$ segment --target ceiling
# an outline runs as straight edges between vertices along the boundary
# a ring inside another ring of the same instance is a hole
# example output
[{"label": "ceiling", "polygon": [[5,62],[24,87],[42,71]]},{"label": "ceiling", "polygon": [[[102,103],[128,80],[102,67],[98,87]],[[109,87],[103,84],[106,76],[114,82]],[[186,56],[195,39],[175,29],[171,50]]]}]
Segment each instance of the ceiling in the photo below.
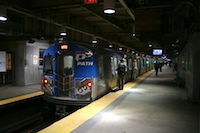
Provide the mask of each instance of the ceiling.
[{"label": "ceiling", "polygon": [[[90,43],[91,39],[93,36],[97,37],[99,46],[106,47],[110,44],[113,44],[113,48],[123,47],[124,50],[134,50],[141,53],[147,54],[151,54],[151,48],[149,48],[149,43],[154,47],[163,48],[166,54],[174,57],[176,53],[182,49],[188,37],[188,34],[193,26],[197,11],[198,0],[116,0],[115,5],[116,13],[111,15],[107,15],[103,13],[104,4],[104,0],[98,0],[98,4],[84,4],[84,0],[27,0],[0,0],[0,4],[7,8],[8,21],[4,22],[0,22],[0,42],[11,40],[28,39],[32,38],[43,39],[47,39],[53,42],[60,38],[59,33],[62,27],[66,28],[67,36],[63,39],[78,42]],[[133,31],[135,31],[136,37],[132,36]]]}]

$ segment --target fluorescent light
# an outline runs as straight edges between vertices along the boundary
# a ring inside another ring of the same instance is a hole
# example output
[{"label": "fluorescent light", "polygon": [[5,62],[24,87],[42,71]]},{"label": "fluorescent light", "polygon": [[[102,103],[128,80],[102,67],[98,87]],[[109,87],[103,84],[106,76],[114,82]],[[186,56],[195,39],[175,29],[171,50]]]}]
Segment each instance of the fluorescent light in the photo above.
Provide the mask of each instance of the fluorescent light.
[{"label": "fluorescent light", "polygon": [[95,44],[97,43],[97,40],[92,40],[92,43]]},{"label": "fluorescent light", "polygon": [[133,29],[132,36],[135,37],[136,36],[135,31],[135,23],[133,23]]},{"label": "fluorescent light", "polygon": [[104,13],[107,14],[111,14],[115,13],[115,0],[104,0]]},{"label": "fluorescent light", "polygon": [[104,13],[108,14],[112,14],[116,12],[115,11],[114,9],[106,9],[105,8]]},{"label": "fluorescent light", "polygon": [[92,43],[95,44],[97,43],[97,38],[98,37],[94,36],[92,38]]},{"label": "fluorescent light", "polygon": [[8,19],[6,17],[2,16],[0,16],[0,21],[6,21]]},{"label": "fluorescent light", "polygon": [[7,11],[6,7],[0,5],[0,21],[6,21],[7,19]]},{"label": "fluorescent light", "polygon": [[60,31],[60,35],[62,36],[66,36],[67,32],[66,34],[66,27],[64,26],[59,27],[61,28]]},{"label": "fluorescent light", "polygon": [[66,36],[66,32],[61,32],[60,35],[62,36]]}]

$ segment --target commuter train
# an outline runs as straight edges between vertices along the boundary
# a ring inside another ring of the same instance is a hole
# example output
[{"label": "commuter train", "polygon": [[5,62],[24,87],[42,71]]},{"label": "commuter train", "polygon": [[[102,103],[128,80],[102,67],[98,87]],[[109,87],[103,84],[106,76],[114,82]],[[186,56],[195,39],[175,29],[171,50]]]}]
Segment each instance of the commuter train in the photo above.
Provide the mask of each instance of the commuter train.
[{"label": "commuter train", "polygon": [[84,44],[79,44],[71,42],[66,43],[58,43],[51,46],[44,51],[43,60],[43,69],[42,82],[41,87],[44,92],[44,100],[53,104],[66,106],[69,105],[85,105],[95,100],[111,91],[117,89],[118,85],[117,86],[118,75],[116,70],[120,59],[123,58],[125,62],[126,66],[125,82],[133,80],[142,74],[152,69],[153,67],[153,60],[151,57],[147,57],[137,56],[131,53],[127,53],[107,48],[103,48],[95,46],[91,46]]}]

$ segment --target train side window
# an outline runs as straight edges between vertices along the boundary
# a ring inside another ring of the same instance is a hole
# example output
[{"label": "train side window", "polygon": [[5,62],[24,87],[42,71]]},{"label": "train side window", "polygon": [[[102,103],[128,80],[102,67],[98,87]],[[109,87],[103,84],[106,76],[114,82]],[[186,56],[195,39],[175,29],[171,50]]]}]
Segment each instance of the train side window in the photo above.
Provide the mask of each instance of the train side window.
[{"label": "train side window", "polygon": [[118,62],[117,57],[113,56],[111,56],[110,58],[111,64],[111,68],[113,76],[114,74],[115,76],[116,72],[118,66]]},{"label": "train side window", "polygon": [[125,70],[127,72],[129,66],[127,65],[127,61],[124,57]]},{"label": "train side window", "polygon": [[115,75],[114,63],[114,59],[111,55],[110,59],[111,65],[111,70],[113,75]]},{"label": "train side window", "polygon": [[131,58],[129,58],[128,61],[128,69],[131,70],[132,70],[132,65],[133,63]]},{"label": "train side window", "polygon": [[134,69],[138,69],[138,64],[137,66],[138,62],[137,64],[137,59],[134,59]]},{"label": "train side window", "polygon": [[145,61],[143,57],[141,61],[142,67],[145,67]]},{"label": "train side window", "polygon": [[43,62],[44,60],[44,65],[43,63],[44,69],[43,67],[44,71],[44,74],[51,75],[53,74],[53,56],[49,55],[47,55],[46,57],[45,55]]},{"label": "train side window", "polygon": [[98,63],[99,69],[98,67],[99,77],[102,78],[104,77],[103,62],[103,56],[99,56],[101,57],[98,57]]}]

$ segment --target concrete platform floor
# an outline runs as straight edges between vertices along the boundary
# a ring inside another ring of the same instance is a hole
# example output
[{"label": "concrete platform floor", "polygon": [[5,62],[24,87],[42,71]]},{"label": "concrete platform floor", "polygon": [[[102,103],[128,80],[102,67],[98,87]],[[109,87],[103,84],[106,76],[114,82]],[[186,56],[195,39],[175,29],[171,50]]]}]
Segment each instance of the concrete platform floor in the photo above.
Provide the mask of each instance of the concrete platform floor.
[{"label": "concrete platform floor", "polygon": [[32,84],[34,85],[19,86],[6,86],[0,87],[0,100],[5,100],[7,99],[16,97],[21,96],[32,93],[41,91],[41,84]]},{"label": "concrete platform floor", "polygon": [[174,81],[175,75],[172,71],[168,66],[164,66],[162,72],[158,72],[160,73],[156,77],[154,72],[144,80],[132,88],[128,90],[117,99],[105,108],[71,132],[74,133],[199,133],[199,122],[200,118],[199,111],[199,104],[190,102],[187,96],[187,91],[183,88],[178,88]]}]

